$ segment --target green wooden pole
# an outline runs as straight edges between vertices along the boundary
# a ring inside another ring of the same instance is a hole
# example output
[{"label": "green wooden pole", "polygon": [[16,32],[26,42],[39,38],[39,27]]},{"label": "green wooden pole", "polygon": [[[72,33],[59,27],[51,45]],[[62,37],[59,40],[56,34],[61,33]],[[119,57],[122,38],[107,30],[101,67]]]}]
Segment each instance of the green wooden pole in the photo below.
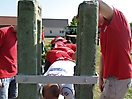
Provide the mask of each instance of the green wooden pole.
[{"label": "green wooden pole", "polygon": [[[84,1],[84,2],[80,4],[78,9],[79,21],[77,31],[77,58],[76,65],[77,63],[76,72],[75,74],[78,76],[82,76],[85,75],[89,76],[91,75],[95,75],[95,61],[96,47],[98,27],[97,24],[98,20],[97,16],[98,12],[98,3],[95,1]],[[76,99],[93,99],[93,94],[94,85],[75,85],[76,95]]]},{"label": "green wooden pole", "polygon": [[[19,0],[18,3],[18,74],[21,75],[38,75],[40,74],[41,58],[41,50],[40,46],[41,42],[41,38],[42,16],[42,11],[41,7],[36,0]],[[37,85],[35,84],[19,84],[19,92],[18,99],[38,99]]]}]

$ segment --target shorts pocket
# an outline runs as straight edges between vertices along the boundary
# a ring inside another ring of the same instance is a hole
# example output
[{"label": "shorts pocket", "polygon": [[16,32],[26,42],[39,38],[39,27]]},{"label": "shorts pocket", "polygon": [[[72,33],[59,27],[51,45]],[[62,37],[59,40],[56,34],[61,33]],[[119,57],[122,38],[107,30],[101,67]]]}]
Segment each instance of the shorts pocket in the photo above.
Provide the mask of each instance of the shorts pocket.
[{"label": "shorts pocket", "polygon": [[106,83],[104,85],[103,93],[102,93],[105,97],[110,98],[114,98],[116,95],[116,84],[114,80],[115,79],[109,79],[111,80],[106,80]]},{"label": "shorts pocket", "polygon": [[8,83],[4,83],[6,82],[2,83],[2,86],[0,87],[6,87],[10,84]]}]

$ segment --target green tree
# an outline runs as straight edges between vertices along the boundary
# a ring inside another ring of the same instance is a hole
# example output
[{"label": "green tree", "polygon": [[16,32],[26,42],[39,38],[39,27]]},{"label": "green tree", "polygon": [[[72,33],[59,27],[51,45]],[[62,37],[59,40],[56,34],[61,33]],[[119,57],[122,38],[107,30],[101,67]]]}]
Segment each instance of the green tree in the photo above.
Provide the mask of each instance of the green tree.
[{"label": "green tree", "polygon": [[130,24],[130,25],[132,29],[132,21]]},{"label": "green tree", "polygon": [[72,22],[70,22],[70,26],[77,26],[77,22],[76,17],[75,15],[72,19]]},{"label": "green tree", "polygon": [[130,26],[132,26],[132,22],[131,21]]},{"label": "green tree", "polygon": [[131,30],[131,34],[132,32],[132,21],[130,24]]}]

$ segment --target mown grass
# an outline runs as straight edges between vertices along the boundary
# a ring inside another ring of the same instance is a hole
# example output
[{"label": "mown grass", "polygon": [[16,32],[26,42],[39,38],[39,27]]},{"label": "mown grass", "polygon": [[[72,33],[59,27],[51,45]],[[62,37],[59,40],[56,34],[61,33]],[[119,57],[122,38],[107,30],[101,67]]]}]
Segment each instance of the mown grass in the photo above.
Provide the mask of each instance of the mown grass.
[{"label": "mown grass", "polygon": [[[96,72],[99,73],[99,69],[100,55],[100,46],[97,46],[96,55]],[[101,93],[100,92],[98,84],[96,84],[94,90],[94,99],[99,99]],[[50,50],[50,41],[54,38],[45,38],[45,48],[46,52]],[[132,87],[130,87],[124,99],[132,99]],[[44,56],[43,58],[45,58]],[[132,55],[131,56],[132,58]]]}]

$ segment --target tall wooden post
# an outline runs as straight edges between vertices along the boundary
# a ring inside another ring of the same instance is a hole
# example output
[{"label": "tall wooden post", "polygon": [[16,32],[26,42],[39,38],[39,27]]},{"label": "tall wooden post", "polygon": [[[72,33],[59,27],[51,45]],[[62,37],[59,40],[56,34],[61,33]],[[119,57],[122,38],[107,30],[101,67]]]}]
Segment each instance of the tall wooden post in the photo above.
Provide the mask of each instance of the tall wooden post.
[{"label": "tall wooden post", "polygon": [[[97,24],[98,20],[97,13],[98,15],[98,3],[96,1],[92,0],[93,1],[85,1],[79,5],[78,12],[79,17],[78,22],[79,20],[77,31],[77,58],[76,65],[77,63],[75,75],[78,76],[86,76],[95,75],[95,60],[97,36],[98,28]],[[75,85],[76,95],[76,99],[93,99],[93,91],[94,85]]]},{"label": "tall wooden post", "polygon": [[[40,74],[41,60],[41,40],[42,16],[42,11],[41,7],[38,3],[37,0],[19,0],[18,3],[18,74],[21,75],[38,75]],[[19,84],[19,94],[18,99],[38,99],[37,86],[38,85],[32,84]],[[27,80],[26,78],[25,80]]]}]

